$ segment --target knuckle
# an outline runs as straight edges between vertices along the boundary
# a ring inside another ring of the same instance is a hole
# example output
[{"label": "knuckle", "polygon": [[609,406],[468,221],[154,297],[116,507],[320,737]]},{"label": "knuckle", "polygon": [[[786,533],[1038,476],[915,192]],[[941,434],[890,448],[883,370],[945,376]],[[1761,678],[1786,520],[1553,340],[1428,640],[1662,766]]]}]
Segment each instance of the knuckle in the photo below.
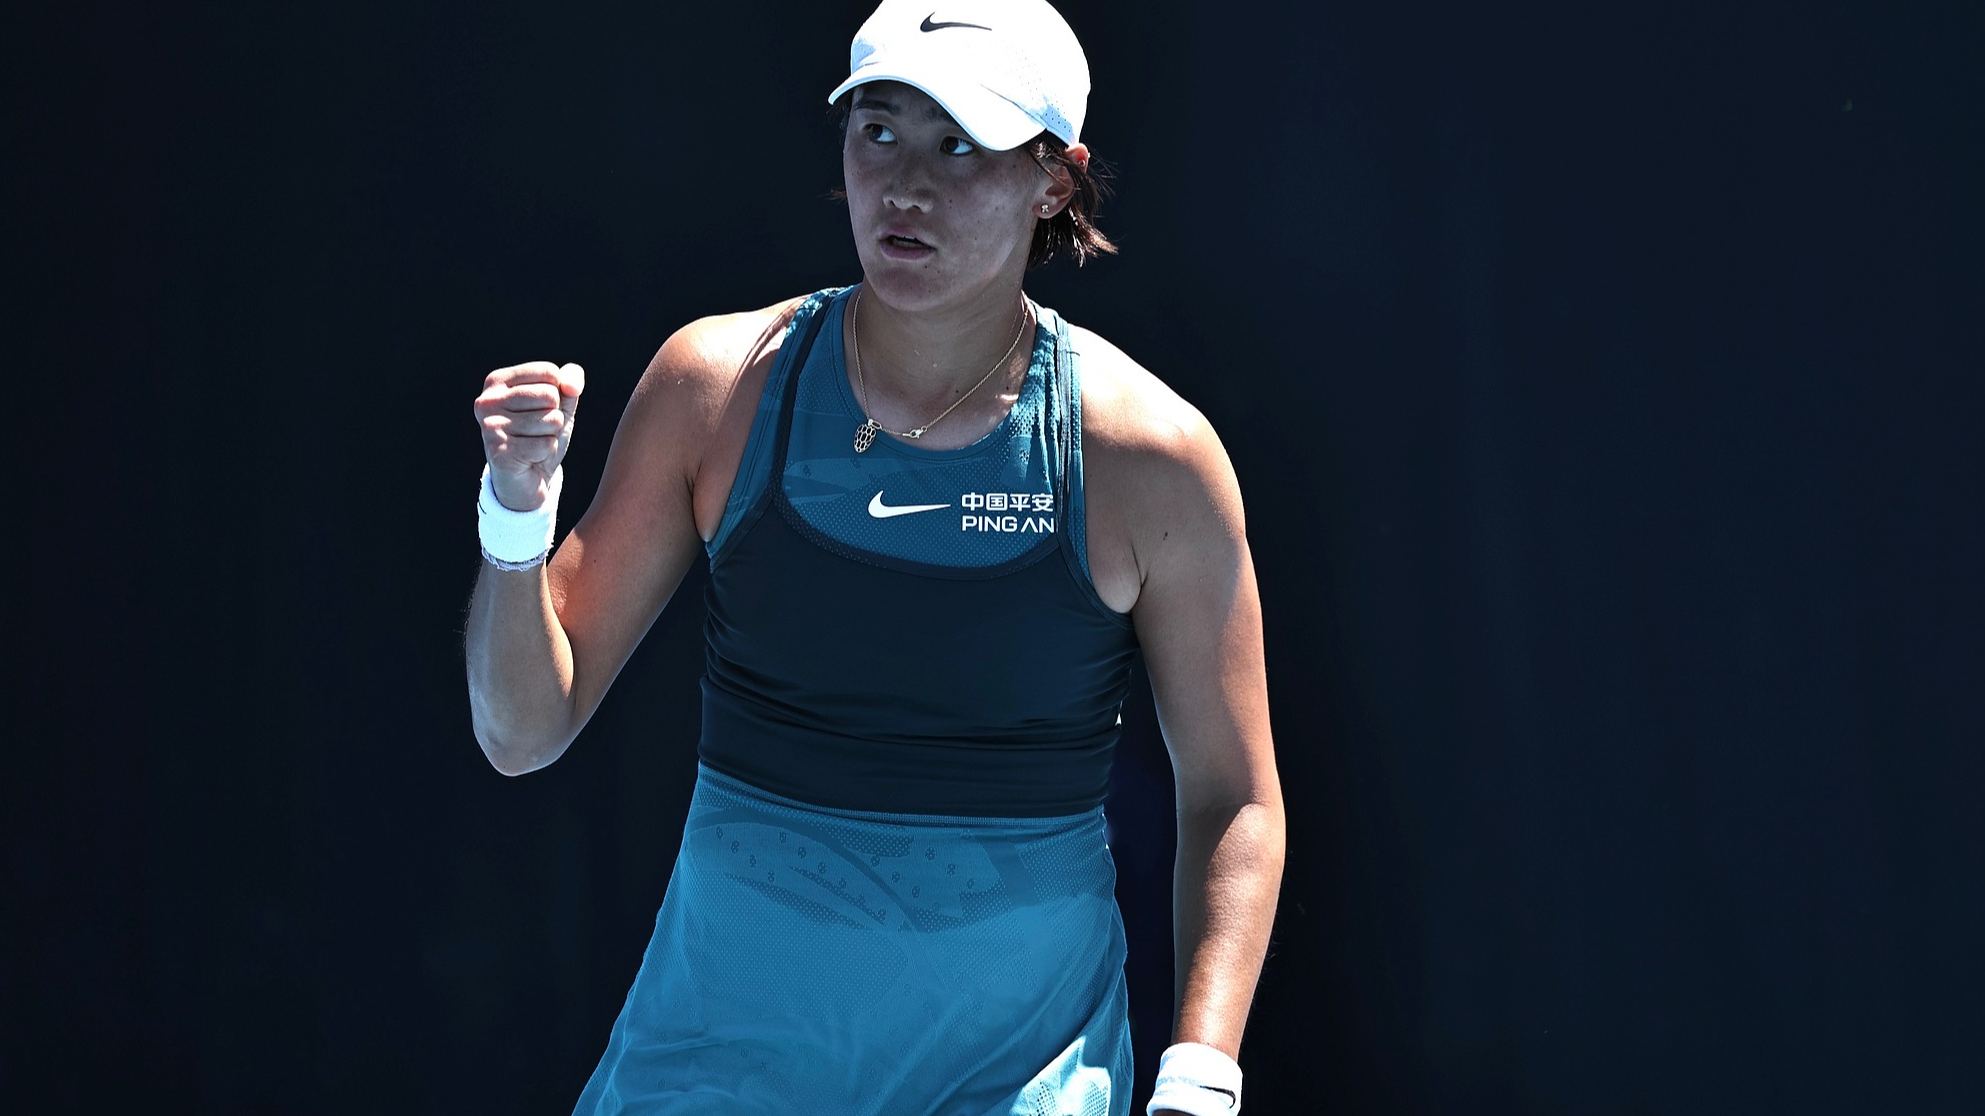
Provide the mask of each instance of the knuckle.
[{"label": "knuckle", "polygon": [[493,386],[539,378],[549,375],[556,376],[557,366],[547,361],[531,361],[497,369],[489,373],[485,379],[486,384]]}]

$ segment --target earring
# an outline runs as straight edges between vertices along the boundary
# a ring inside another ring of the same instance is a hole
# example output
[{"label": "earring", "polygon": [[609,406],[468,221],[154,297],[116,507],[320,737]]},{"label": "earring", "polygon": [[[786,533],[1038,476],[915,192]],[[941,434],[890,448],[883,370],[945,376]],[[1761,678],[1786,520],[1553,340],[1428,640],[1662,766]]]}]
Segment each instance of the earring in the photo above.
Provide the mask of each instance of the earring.
[{"label": "earring", "polygon": [[1051,207],[1050,205],[1045,203],[1040,206],[1041,213],[1044,215],[1048,213]]}]

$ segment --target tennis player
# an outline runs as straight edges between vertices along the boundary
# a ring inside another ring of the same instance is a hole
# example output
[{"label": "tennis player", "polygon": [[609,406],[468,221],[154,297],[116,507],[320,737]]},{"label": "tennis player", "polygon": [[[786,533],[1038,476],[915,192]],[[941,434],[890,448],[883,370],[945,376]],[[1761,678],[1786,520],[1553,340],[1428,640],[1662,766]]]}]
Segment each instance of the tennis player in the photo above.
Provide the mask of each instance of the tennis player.
[{"label": "tennis player", "polygon": [[475,407],[488,459],[479,504],[484,557],[466,634],[474,728],[491,763],[513,775],[551,764],[573,741],[694,560],[710,563],[698,783],[653,938],[577,1113],[1124,1116],[1133,1086],[1122,933],[1101,807],[1134,655],[1143,654],[1176,774],[1179,839],[1175,881],[1176,1041],[1161,1061],[1150,1112],[1230,1116],[1241,1104],[1240,1040],[1272,927],[1285,827],[1270,735],[1257,590],[1232,466],[1204,417],[1114,345],[1025,297],[1026,272],[1049,259],[1115,250],[1093,222],[1100,186],[1080,136],[1090,82],[1084,53],[1064,19],[1042,0],[885,0],[854,38],[849,76],[829,96],[845,114],[842,173],[862,282],[686,325],[663,344],[627,406],[593,504],[552,554],[556,502],[584,376],[577,365],[529,362],[490,372]]}]

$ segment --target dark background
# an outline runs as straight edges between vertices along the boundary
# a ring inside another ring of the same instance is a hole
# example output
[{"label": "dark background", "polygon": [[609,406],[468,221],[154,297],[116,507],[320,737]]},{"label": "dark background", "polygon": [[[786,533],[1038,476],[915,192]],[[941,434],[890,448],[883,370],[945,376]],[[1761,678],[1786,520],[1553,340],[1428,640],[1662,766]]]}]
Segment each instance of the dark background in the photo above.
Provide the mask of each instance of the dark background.
[{"label": "dark background", "polygon": [[[1251,1113],[1964,1113],[1985,1096],[1985,868],[1980,406],[1985,108],[1976,4],[1381,4],[1274,6],[1069,1],[1097,81],[1084,139],[1121,174],[1104,222],[1122,257],[1038,274],[1034,296],[1115,340],[1204,410],[1224,436],[1250,501],[1291,845],[1277,929],[1245,1052]],[[107,4],[13,13],[7,71],[14,646],[7,753],[0,1102],[13,1111],[563,1113],[597,1059],[660,902],[692,777],[701,575],[686,585],[571,753],[548,771],[511,781],[485,764],[470,733],[458,635],[475,568],[473,398],[485,370],[527,359],[580,360],[591,376],[569,467],[567,524],[590,497],[620,409],[654,347],[684,320],[855,280],[824,93],[840,78],[862,3],[568,5],[493,3]],[[1167,771],[1146,698],[1128,708],[1114,814],[1146,1087],[1169,999]]]}]

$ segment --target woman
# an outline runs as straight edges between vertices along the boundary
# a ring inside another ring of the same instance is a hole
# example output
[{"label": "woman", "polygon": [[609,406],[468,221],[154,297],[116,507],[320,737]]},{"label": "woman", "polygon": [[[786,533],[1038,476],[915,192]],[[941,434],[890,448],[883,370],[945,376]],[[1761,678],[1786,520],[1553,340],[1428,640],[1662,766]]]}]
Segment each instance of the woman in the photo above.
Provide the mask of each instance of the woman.
[{"label": "woman", "polygon": [[1151,1112],[1235,1112],[1239,1102],[1238,1044],[1270,932],[1282,858],[1283,818],[1268,725],[1257,596],[1232,466],[1201,416],[1114,346],[1024,298],[1023,274],[1048,256],[1109,250],[1091,221],[1097,190],[1078,136],[1088,91],[1087,62],[1062,18],[1040,0],[976,0],[932,8],[886,0],[856,35],[850,77],[830,97],[847,111],[842,168],[863,283],[688,325],[664,343],[629,403],[594,503],[547,563],[556,495],[584,373],[575,365],[524,364],[491,372],[476,406],[489,462],[480,503],[485,558],[467,630],[476,733],[493,765],[513,775],[551,763],[573,740],[701,548],[712,565],[698,788],[653,941],[579,1112],[1124,1114],[1131,1089],[1122,935],[1100,811],[1132,656],[1142,650],[1177,773],[1180,834],[1176,884],[1177,1043],[1163,1059]]}]

